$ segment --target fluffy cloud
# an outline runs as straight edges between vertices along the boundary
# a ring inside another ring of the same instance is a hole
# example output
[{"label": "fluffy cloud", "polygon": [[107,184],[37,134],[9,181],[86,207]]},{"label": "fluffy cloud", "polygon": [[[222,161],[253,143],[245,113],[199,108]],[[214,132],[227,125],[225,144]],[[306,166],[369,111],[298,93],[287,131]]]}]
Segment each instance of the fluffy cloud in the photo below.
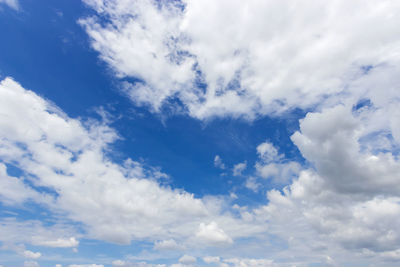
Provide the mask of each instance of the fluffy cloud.
[{"label": "fluffy cloud", "polygon": [[[221,199],[209,197],[204,199],[197,199],[187,192],[158,185],[157,177],[161,176],[159,170],[145,169],[140,163],[127,159],[123,165],[114,164],[107,155],[108,145],[119,137],[115,131],[102,123],[91,120],[81,121],[70,118],[55,106],[32,92],[25,89],[8,77],[0,83],[0,114],[7,114],[0,117],[0,134],[1,182],[21,194],[0,191],[5,203],[15,203],[34,202],[54,213],[61,219],[82,223],[82,229],[74,229],[61,224],[44,227],[40,221],[20,221],[11,217],[0,223],[0,231],[4,232],[0,239],[6,242],[19,242],[51,247],[75,247],[79,245],[77,232],[84,232],[85,237],[121,244],[129,244],[131,240],[165,241],[156,244],[155,248],[171,248],[172,238],[181,244],[188,242],[194,247],[199,241],[203,245],[218,246],[232,243],[234,238],[241,238],[251,233],[263,231],[265,226],[250,227],[228,212],[223,212]],[[18,177],[10,176],[7,171],[8,165],[20,169],[22,174]]]},{"label": "fluffy cloud", "polygon": [[[276,182],[286,184],[291,178],[296,177],[301,168],[297,162],[291,161],[286,160],[284,154],[280,154],[275,146],[267,141],[257,146],[257,151],[259,158],[255,166],[258,175],[263,178],[272,178]],[[254,177],[250,177],[247,181],[248,184],[256,184]]]},{"label": "fluffy cloud", "polygon": [[[52,247],[58,240],[73,241],[77,242],[73,244],[69,243],[64,243],[65,247],[69,247],[69,245],[78,245],[79,241],[74,237],[69,237],[77,234],[75,229],[71,226],[59,223],[45,226],[43,222],[32,220],[21,221],[13,217],[7,217],[0,220],[0,241],[12,250],[15,250],[15,244],[24,243],[39,246]],[[23,247],[17,250],[23,252]]]},{"label": "fluffy cloud", "polygon": [[220,262],[220,257],[216,256],[205,256],[207,257],[203,257],[203,261],[209,264],[212,263],[216,263]]},{"label": "fluffy cloud", "polygon": [[156,111],[173,98],[179,98],[190,115],[199,118],[230,115],[251,118],[258,114],[275,114],[294,107],[308,107],[322,100],[327,96],[345,92],[348,84],[359,74],[366,72],[371,68],[393,63],[398,45],[399,2],[393,1],[370,2],[337,0],[322,4],[318,1],[311,1],[303,5],[298,5],[288,1],[249,1],[245,4],[241,1],[195,1],[191,0],[154,2],[150,1],[84,0],[86,4],[97,12],[96,16],[85,18],[81,22],[91,39],[92,46],[115,72],[118,77],[135,77],[139,82],[131,83],[125,82],[124,89],[135,103],[148,105]]},{"label": "fluffy cloud", "polygon": [[[400,230],[399,226],[400,212],[400,197],[398,187],[400,162],[395,154],[397,145],[391,129],[394,114],[389,113],[392,104],[384,105],[383,97],[376,98],[371,97],[368,105],[360,106],[353,100],[345,99],[345,104],[324,108],[319,112],[310,112],[300,123],[300,130],[293,135],[292,139],[303,155],[315,168],[301,171],[298,178],[280,192],[276,190],[269,191],[267,195],[269,204],[254,211],[254,218],[268,220],[270,232],[282,237],[287,241],[291,254],[314,252],[321,262],[326,252],[325,261],[332,262],[336,259],[351,261],[351,255],[381,264],[386,260],[397,260],[397,247],[400,242]],[[386,121],[374,121],[384,113]]]},{"label": "fluffy cloud", "polygon": [[214,166],[218,168],[223,170],[224,168],[225,170],[225,165],[222,160],[222,158],[218,155],[216,155],[214,159]]},{"label": "fluffy cloud", "polygon": [[55,247],[63,248],[72,247],[76,247],[79,245],[79,241],[74,237],[70,237],[72,238],[66,239],[59,238],[55,240],[35,240],[35,244],[40,246]]},{"label": "fluffy cloud", "polygon": [[73,265],[69,265],[69,267],[104,267],[104,265],[92,264],[71,264]]},{"label": "fluffy cloud", "polygon": [[247,167],[247,162],[245,161],[246,162],[239,163],[235,165],[234,164],[233,170],[233,174],[234,176],[238,176],[242,174],[242,173]]},{"label": "fluffy cloud", "polygon": [[[127,164],[123,167],[114,164],[104,156],[107,144],[117,138],[116,133],[105,125],[89,123],[86,127],[78,121],[69,118],[55,107],[31,92],[25,90],[9,78],[0,83],[1,114],[8,114],[0,118],[0,134],[2,138],[0,145],[0,155],[5,164],[14,164],[31,175],[27,179],[36,186],[46,187],[57,194],[57,198],[53,200],[57,205],[48,204],[51,208],[58,209],[68,214],[69,218],[82,222],[87,225],[90,236],[118,243],[128,243],[133,237],[140,238],[152,236],[166,236],[166,229],[160,226],[170,223],[181,217],[183,224],[186,217],[199,217],[206,216],[208,212],[201,200],[195,199],[190,194],[160,187],[155,181],[130,175],[141,173],[136,164]],[[75,240],[59,240],[52,241],[37,241],[38,245],[61,246],[71,246],[76,244]],[[4,176],[9,184],[15,184],[22,188],[21,192],[30,192],[34,189],[23,183],[21,178]],[[34,201],[41,202],[38,192]],[[20,200],[22,196],[17,196],[15,200]],[[178,231],[172,228],[168,231]],[[102,216],[95,216],[96,212]]]},{"label": "fluffy cloud", "polygon": [[197,259],[195,257],[188,255],[184,254],[186,255],[183,255],[180,259],[179,257],[179,262],[183,264],[192,264],[196,263]]},{"label": "fluffy cloud", "polygon": [[219,228],[218,224],[217,223],[213,221],[208,224],[202,223],[199,226],[199,228],[196,234],[196,236],[198,239],[203,241],[208,244],[212,245],[229,244],[233,243],[232,239],[225,233],[223,229]]},{"label": "fluffy cloud", "polygon": [[154,246],[154,249],[159,250],[174,250],[181,249],[182,247],[176,243],[176,241],[172,239],[168,239],[168,240],[157,241]]},{"label": "fluffy cloud", "polygon": [[41,253],[39,252],[33,252],[29,250],[25,250],[23,253],[23,255],[25,258],[36,259],[41,257]]},{"label": "fluffy cloud", "polygon": [[22,180],[15,177],[8,176],[6,169],[6,165],[0,162],[0,198],[3,204],[12,205],[21,204],[26,201],[30,199],[34,199],[40,202],[46,202],[51,199],[47,198],[24,184]]}]

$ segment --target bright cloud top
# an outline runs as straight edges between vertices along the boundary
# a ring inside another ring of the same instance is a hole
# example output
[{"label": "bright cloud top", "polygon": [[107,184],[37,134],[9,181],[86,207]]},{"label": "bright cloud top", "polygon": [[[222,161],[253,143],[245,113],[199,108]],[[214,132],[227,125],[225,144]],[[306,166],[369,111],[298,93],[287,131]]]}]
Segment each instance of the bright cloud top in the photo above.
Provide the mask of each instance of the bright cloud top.
[{"label": "bright cloud top", "polygon": [[343,1],[339,0],[326,2],[315,1],[299,4],[287,1],[192,1],[149,1],[84,0],[98,15],[80,20],[91,38],[92,45],[120,78],[136,78],[136,82],[124,82],[124,91],[135,103],[148,105],[156,112],[164,106],[176,105],[176,97],[191,116],[202,119],[213,116],[241,116],[252,118],[258,114],[274,114],[296,107],[307,108],[324,100],[327,96],[348,93],[347,85],[372,68],[381,69],[394,64],[398,59],[400,7],[398,1]]}]

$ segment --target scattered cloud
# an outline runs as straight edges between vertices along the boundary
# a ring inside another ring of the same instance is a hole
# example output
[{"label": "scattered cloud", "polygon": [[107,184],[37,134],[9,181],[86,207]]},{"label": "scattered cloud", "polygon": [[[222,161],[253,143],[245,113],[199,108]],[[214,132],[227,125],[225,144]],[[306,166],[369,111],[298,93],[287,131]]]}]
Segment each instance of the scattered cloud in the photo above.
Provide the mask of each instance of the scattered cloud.
[{"label": "scattered cloud", "polygon": [[186,255],[183,255],[180,259],[179,257],[179,262],[183,264],[193,264],[197,262],[197,259],[195,257],[188,255],[184,254]]},{"label": "scattered cloud", "polygon": [[234,164],[233,170],[233,174],[234,176],[238,176],[242,175],[242,173],[247,167],[247,161],[244,161],[244,162],[236,164],[235,166]]},{"label": "scattered cloud", "polygon": [[214,159],[214,165],[215,167],[223,170],[225,169],[225,165],[222,160],[222,158],[218,155],[216,155]]},{"label": "scattered cloud", "polygon": [[37,259],[41,257],[41,253],[39,252],[33,252],[29,250],[25,250],[23,253],[23,256],[26,258],[33,259]]},{"label": "scattered cloud", "polygon": [[196,234],[196,238],[210,245],[223,245],[232,244],[233,242],[231,238],[220,228],[219,227],[217,223],[213,221],[208,224],[202,223],[199,226],[199,228]]}]

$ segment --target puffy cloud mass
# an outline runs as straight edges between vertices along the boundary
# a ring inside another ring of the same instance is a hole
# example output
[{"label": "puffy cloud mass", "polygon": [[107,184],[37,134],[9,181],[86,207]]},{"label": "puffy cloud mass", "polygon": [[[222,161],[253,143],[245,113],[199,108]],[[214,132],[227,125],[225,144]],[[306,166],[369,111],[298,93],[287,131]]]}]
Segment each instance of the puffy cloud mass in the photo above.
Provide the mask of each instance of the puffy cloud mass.
[{"label": "puffy cloud mass", "polygon": [[[198,238],[212,246],[232,241],[229,232],[235,237],[240,237],[256,229],[247,227],[228,213],[221,212],[220,200],[211,198],[205,200],[196,198],[184,191],[159,185],[156,178],[160,175],[158,168],[154,174],[152,169],[147,170],[139,163],[128,159],[121,165],[112,162],[107,155],[108,145],[119,137],[117,133],[106,125],[92,120],[84,122],[70,118],[55,106],[34,93],[23,88],[9,77],[0,83],[0,155],[1,161],[0,196],[3,203],[11,205],[32,202],[59,214],[63,218],[82,223],[85,236],[120,244],[129,244],[132,239],[156,241],[155,249],[175,249],[181,247],[174,241],[185,242],[190,239],[192,243]],[[79,243],[74,230],[62,225],[55,225],[50,228],[44,228],[40,222],[18,221],[9,217],[0,226],[0,231],[5,230],[0,240],[7,242],[23,242],[38,246],[57,247],[77,247]],[[9,174],[7,169],[10,165],[23,171],[19,177]],[[208,225],[204,222],[214,221]]]},{"label": "puffy cloud mass", "polygon": [[[398,61],[400,6],[399,1],[353,1],[337,0],[328,2],[312,1],[300,4],[289,1],[222,1],[197,1],[191,0],[171,1],[134,0],[130,1],[104,0],[84,0],[86,4],[98,13],[80,21],[90,37],[92,46],[124,82],[123,89],[136,104],[144,104],[159,112],[164,105],[176,108],[178,98],[183,105],[183,109],[193,117],[200,118],[229,115],[251,118],[258,114],[276,114],[296,107],[307,108],[320,102],[327,97],[348,92],[348,84],[362,74],[374,68],[384,68]],[[135,78],[137,82],[130,82],[124,78]]]}]

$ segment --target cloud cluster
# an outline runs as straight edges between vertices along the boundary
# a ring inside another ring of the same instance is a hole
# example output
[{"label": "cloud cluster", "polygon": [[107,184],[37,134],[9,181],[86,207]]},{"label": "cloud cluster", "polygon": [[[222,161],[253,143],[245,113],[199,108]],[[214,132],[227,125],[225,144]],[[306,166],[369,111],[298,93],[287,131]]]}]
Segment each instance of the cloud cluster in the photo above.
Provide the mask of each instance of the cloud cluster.
[{"label": "cloud cluster", "polygon": [[[222,210],[221,200],[216,197],[197,199],[185,191],[162,186],[153,178],[161,175],[157,168],[156,173],[129,159],[122,165],[114,163],[108,155],[109,150],[108,145],[118,137],[116,132],[101,122],[89,120],[83,122],[69,117],[52,104],[30,91],[26,90],[9,77],[0,83],[0,147],[1,168],[0,187],[0,198],[5,205],[23,205],[27,203],[35,203],[64,220],[81,223],[82,228],[74,229],[55,224],[46,231],[41,222],[18,221],[12,218],[6,219],[0,227],[5,234],[0,238],[4,242],[18,242],[50,247],[75,247],[79,245],[77,232],[83,232],[85,237],[121,244],[129,244],[131,240],[144,240],[155,242],[155,249],[163,250],[183,248],[183,244],[196,247],[200,243],[203,247],[233,244],[233,238],[242,238],[250,233],[263,231],[263,226],[249,227],[230,213]],[[19,169],[22,174],[14,176],[7,171],[10,166]]]},{"label": "cloud cluster", "polygon": [[230,1],[195,1],[191,0],[171,1],[134,0],[130,1],[105,0],[84,0],[86,4],[96,11],[97,15],[80,20],[90,37],[92,46],[109,65],[119,78],[135,78],[134,82],[126,80],[123,87],[127,95],[137,104],[147,105],[154,111],[160,111],[163,106],[176,106],[179,101],[191,116],[202,119],[214,116],[241,116],[252,119],[258,114],[276,114],[296,107],[307,108],[320,102],[327,97],[347,92],[347,85],[361,73],[368,72],[370,68],[390,64],[397,54],[399,30],[397,26],[400,20],[398,2],[389,0],[374,2],[337,0],[326,3],[311,1],[301,5],[288,1]]}]

